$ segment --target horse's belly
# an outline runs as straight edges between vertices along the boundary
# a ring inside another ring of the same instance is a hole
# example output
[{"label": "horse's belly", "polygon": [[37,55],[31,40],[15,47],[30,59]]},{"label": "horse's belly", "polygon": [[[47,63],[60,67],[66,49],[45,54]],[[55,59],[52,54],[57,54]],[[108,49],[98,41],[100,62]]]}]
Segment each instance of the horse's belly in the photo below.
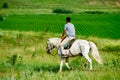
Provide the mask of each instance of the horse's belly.
[{"label": "horse's belly", "polygon": [[70,49],[70,50],[72,54],[76,55],[81,52],[79,46],[75,44],[73,44]]}]

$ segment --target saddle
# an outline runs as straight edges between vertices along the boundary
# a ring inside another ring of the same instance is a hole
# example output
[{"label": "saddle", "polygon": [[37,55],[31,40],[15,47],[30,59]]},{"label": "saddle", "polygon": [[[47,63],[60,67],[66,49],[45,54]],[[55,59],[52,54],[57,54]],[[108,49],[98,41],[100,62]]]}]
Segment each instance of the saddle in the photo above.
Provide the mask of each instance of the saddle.
[{"label": "saddle", "polygon": [[64,45],[64,49],[70,49],[70,48],[74,42],[76,40],[74,39],[73,39],[69,41]]}]

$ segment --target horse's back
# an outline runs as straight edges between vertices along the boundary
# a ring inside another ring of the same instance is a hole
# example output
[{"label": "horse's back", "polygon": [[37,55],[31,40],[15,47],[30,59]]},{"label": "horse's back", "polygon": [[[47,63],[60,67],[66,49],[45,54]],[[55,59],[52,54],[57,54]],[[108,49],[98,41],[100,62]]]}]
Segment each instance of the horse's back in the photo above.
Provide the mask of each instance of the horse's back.
[{"label": "horse's back", "polygon": [[88,45],[89,43],[87,40],[77,39],[76,42],[78,44],[84,45]]},{"label": "horse's back", "polygon": [[78,40],[75,40],[71,47],[74,48],[78,47],[77,48],[80,46],[88,46],[89,44],[90,43],[86,40],[76,39]]}]

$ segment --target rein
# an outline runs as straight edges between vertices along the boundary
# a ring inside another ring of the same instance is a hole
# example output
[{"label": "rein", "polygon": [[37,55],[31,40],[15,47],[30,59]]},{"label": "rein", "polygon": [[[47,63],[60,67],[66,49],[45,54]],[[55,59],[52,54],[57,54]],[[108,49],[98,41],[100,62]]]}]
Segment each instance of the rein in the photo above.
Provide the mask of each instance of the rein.
[{"label": "rein", "polygon": [[[52,48],[50,49],[56,48],[52,43],[51,46]],[[54,54],[50,54],[53,56],[56,56],[57,54],[58,53]]]}]

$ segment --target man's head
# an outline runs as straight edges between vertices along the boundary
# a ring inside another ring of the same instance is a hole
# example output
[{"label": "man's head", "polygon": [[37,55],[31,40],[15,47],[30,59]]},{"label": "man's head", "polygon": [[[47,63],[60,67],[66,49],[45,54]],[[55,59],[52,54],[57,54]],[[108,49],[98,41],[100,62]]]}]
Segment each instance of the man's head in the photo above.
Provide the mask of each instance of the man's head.
[{"label": "man's head", "polygon": [[68,16],[66,19],[66,22],[70,22],[71,20],[70,16],[69,18]]}]

